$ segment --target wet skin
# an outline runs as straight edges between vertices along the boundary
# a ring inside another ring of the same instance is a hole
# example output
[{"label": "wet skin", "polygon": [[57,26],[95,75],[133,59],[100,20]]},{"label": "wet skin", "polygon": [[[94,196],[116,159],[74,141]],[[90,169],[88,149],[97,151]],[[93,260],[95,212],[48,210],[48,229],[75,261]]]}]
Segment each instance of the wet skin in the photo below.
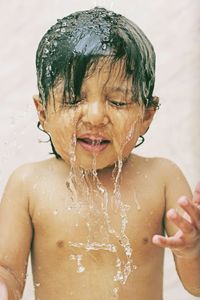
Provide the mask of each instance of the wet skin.
[{"label": "wet skin", "polygon": [[[144,300],[151,299],[162,300],[163,249],[154,245],[151,240],[155,234],[162,234],[165,211],[172,206],[178,208],[175,199],[184,194],[190,196],[189,188],[184,178],[175,165],[163,159],[147,159],[136,156],[130,156],[126,162],[122,171],[121,192],[122,201],[129,206],[126,233],[130,241],[133,252],[133,264],[137,266],[128,278],[125,285],[112,281],[116,271],[116,254],[105,250],[89,251],[70,246],[70,242],[74,243],[79,242],[86,243],[96,241],[103,243],[107,242],[114,244],[117,248],[118,255],[122,261],[126,261],[124,251],[116,237],[111,235],[106,239],[107,230],[102,214],[100,214],[99,202],[94,204],[95,210],[89,209],[86,197],[78,199],[80,206],[76,206],[72,200],[69,192],[66,187],[66,179],[70,173],[65,162],[53,159],[38,163],[23,166],[14,174],[9,183],[1,210],[1,225],[2,240],[0,244],[1,250],[1,265],[6,265],[12,270],[22,286],[29,250],[31,247],[33,272],[35,285],[36,299],[104,299],[109,300],[114,298],[113,290],[119,286],[119,299],[135,299]],[[111,170],[108,168],[98,172],[102,183],[111,195],[113,188],[113,183],[111,179]],[[120,218],[117,210],[110,204],[108,208],[109,216],[114,228],[118,231]],[[71,259],[71,255],[82,255],[81,263],[86,270],[78,274],[76,261]],[[166,222],[166,227],[169,234],[175,233],[175,228]],[[8,226],[19,229],[11,237],[7,230]],[[87,223],[91,225],[89,234]]]},{"label": "wet skin", "polygon": [[[199,235],[196,221],[199,211],[193,203],[200,202],[200,197],[192,198],[190,189],[182,173],[172,162],[159,158],[143,158],[130,153],[140,135],[146,131],[150,124],[154,114],[154,110],[146,110],[140,105],[131,101],[131,80],[121,81],[120,64],[110,71],[110,66],[99,64],[101,71],[88,75],[83,84],[81,92],[81,102],[74,106],[68,105],[62,106],[63,92],[63,81],[59,82],[50,98],[47,110],[43,107],[39,98],[35,96],[35,103],[42,126],[50,134],[57,152],[62,156],[62,160],[52,159],[23,166],[16,170],[9,180],[0,209],[0,252],[1,276],[8,286],[11,299],[20,299],[16,294],[17,289],[21,294],[23,289],[28,255],[31,249],[36,299],[108,300],[112,299],[133,300],[162,300],[163,260],[163,246],[171,246],[177,256],[185,256],[189,262],[196,257],[199,250]],[[81,173],[77,166],[89,171],[96,168],[99,180],[108,193],[108,216],[113,229],[118,233],[121,229],[120,210],[113,198],[113,164],[120,159],[124,160],[120,178],[121,201],[127,208],[128,223],[126,227],[126,233],[133,251],[132,257],[134,268],[124,284],[113,280],[117,270],[116,263],[118,257],[124,264],[127,260],[124,249],[116,235],[109,232],[102,208],[103,199],[95,180],[90,176],[86,177],[87,185],[78,174],[73,185],[69,185],[70,171]],[[117,253],[106,250],[90,250],[74,247],[74,243],[89,243],[95,242],[101,244],[112,244],[117,248]],[[189,214],[194,224],[190,225],[178,214],[182,212],[180,205]],[[184,241],[179,248],[180,241],[176,225],[183,231]],[[185,207],[179,198],[184,194],[190,202]],[[78,272],[77,255],[81,255],[82,272]],[[172,208],[177,209],[176,217],[172,217],[172,210],[166,218],[166,212]],[[160,238],[165,229],[172,238]],[[186,227],[193,230],[193,238],[188,232],[185,236]],[[17,228],[12,236],[7,228]],[[185,250],[190,242],[191,250]],[[118,296],[115,295],[118,288]]]},{"label": "wet skin", "polygon": [[[65,103],[63,107],[64,82],[60,79],[54,89],[50,94],[47,110],[43,107],[39,98],[35,97],[34,99],[41,123],[43,127],[50,135],[56,150],[67,163],[70,161],[70,155],[74,152],[74,148],[76,148],[76,164],[85,169],[92,169],[94,155],[96,158],[96,169],[101,169],[114,164],[118,158],[127,158],[137,141],[138,137],[144,133],[150,125],[155,111],[151,109],[144,111],[144,106],[134,100],[132,94],[132,78],[124,78],[123,69],[123,62],[119,61],[113,66],[104,59],[96,66],[95,70],[89,71],[85,78],[81,89],[80,98],[76,105],[69,104],[69,96],[65,94]],[[95,145],[89,149],[88,143],[83,143],[85,137],[95,141],[108,141],[104,145],[103,151]],[[76,147],[72,145],[75,138]]]}]

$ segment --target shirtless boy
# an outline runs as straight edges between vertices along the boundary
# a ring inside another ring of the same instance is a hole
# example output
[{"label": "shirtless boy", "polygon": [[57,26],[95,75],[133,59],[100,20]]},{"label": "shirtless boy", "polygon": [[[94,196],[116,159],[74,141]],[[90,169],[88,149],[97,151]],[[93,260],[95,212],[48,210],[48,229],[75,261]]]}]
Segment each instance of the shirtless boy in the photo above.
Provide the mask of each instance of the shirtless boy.
[{"label": "shirtless boy", "polygon": [[41,128],[49,135],[55,157],[44,161],[20,166],[10,177],[1,203],[0,214],[0,279],[1,299],[20,299],[24,289],[28,257],[31,253],[36,300],[109,300],[113,299],[130,300],[162,300],[163,263],[164,247],[170,247],[173,253],[178,274],[185,288],[193,295],[200,296],[200,183],[196,188],[193,195],[184,176],[175,164],[163,158],[146,158],[130,153],[148,129],[158,106],[158,98],[153,96],[155,68],[155,55],[152,45],[141,30],[134,24],[122,16],[101,8],[96,8],[89,11],[75,13],[57,22],[45,35],[39,45],[36,58],[39,95],[33,97],[38,114]]}]

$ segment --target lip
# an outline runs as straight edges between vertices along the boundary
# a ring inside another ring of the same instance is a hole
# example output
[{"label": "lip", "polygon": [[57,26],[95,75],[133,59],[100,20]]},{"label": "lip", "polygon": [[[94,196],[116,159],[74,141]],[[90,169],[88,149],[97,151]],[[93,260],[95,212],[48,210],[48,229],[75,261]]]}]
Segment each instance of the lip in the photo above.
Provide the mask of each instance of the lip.
[{"label": "lip", "polygon": [[87,151],[91,152],[95,152],[97,153],[102,151],[108,147],[111,142],[110,140],[105,137],[101,135],[85,134],[84,135],[80,135],[77,139],[77,144],[78,144],[84,149]]}]

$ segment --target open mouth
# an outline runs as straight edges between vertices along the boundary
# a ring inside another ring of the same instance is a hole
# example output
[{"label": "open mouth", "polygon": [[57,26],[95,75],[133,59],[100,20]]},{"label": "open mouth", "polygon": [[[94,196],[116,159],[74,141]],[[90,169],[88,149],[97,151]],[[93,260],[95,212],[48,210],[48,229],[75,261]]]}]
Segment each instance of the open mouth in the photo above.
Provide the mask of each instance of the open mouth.
[{"label": "open mouth", "polygon": [[81,138],[77,138],[77,143],[81,145],[85,150],[94,152],[98,152],[103,150],[110,144],[110,140],[104,139],[93,139],[85,137]]},{"label": "open mouth", "polygon": [[98,138],[98,140],[87,138],[78,138],[77,141],[79,142],[83,142],[90,145],[97,145],[108,144],[111,142],[108,140],[99,140]]}]

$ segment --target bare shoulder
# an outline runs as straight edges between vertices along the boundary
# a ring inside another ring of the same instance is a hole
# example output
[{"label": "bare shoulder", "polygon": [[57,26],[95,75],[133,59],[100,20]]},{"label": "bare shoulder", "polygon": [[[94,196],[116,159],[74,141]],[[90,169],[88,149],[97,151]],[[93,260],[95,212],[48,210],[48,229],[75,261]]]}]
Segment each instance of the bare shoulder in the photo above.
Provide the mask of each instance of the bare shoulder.
[{"label": "bare shoulder", "polygon": [[172,207],[177,200],[180,196],[184,195],[190,198],[191,196],[191,190],[186,178],[179,166],[172,161],[165,158],[157,157],[149,158],[138,156],[133,155],[132,160],[137,172],[141,172],[143,175],[146,174],[151,177],[151,181],[157,189],[161,186],[165,189],[164,190],[167,207]]},{"label": "bare shoulder", "polygon": [[50,159],[42,161],[31,163],[27,163],[18,167],[13,171],[8,180],[5,190],[4,194],[9,190],[13,190],[13,192],[19,191],[25,195],[26,193],[28,196],[30,188],[32,189],[32,188],[36,183],[44,178],[50,177],[47,175],[59,173],[55,171],[57,170],[61,170],[65,168],[66,171],[66,165],[64,168],[63,163],[63,162],[53,158],[54,159]]},{"label": "bare shoulder", "polygon": [[190,196],[191,195],[191,191],[188,183],[186,178],[181,169],[176,163],[168,159],[157,157],[159,158],[154,158],[152,159],[152,163],[158,172],[159,176],[161,176],[163,179],[165,183],[166,194],[173,191],[173,194]]},{"label": "bare shoulder", "polygon": [[150,171],[155,172],[153,171],[159,172],[159,176],[162,176],[166,181],[169,177],[170,179],[172,175],[179,176],[177,175],[183,176],[183,174],[181,170],[177,165],[177,164],[170,160],[165,158],[159,157],[144,157],[137,155],[132,155],[130,159],[132,166],[138,168],[142,170],[147,169]]},{"label": "bare shoulder", "polygon": [[[53,159],[49,159],[41,161],[29,163],[24,164],[16,168],[11,175],[11,178],[22,182],[26,182],[34,180],[35,176],[40,177],[47,172],[51,172],[56,170],[57,169],[62,169],[64,164],[62,160],[57,160],[59,159],[51,158]],[[65,165],[65,170],[66,168],[66,163]]]},{"label": "bare shoulder", "polygon": [[157,186],[161,185],[165,188],[166,194],[167,191],[176,190],[179,195],[182,190],[182,194],[190,195],[191,192],[187,181],[183,173],[177,164],[170,160],[165,158],[159,157],[144,157],[136,155],[131,155],[129,163],[130,167],[130,171],[134,174],[141,174],[141,176],[150,178],[154,181],[154,185]]}]

